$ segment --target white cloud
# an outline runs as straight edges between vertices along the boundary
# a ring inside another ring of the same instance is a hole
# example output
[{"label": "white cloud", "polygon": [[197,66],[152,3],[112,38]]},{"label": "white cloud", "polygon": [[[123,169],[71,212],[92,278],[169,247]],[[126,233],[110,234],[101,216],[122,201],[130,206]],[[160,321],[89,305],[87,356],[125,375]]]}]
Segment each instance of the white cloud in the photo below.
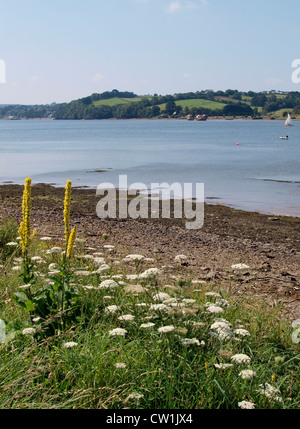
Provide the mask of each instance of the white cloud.
[{"label": "white cloud", "polygon": [[103,79],[103,75],[100,73],[95,73],[92,79],[93,82],[98,82]]},{"label": "white cloud", "polygon": [[36,75],[35,75],[30,78],[30,82],[35,82],[40,79],[39,78],[37,75]]},{"label": "white cloud", "polygon": [[173,1],[175,2],[171,2],[167,7],[167,12],[172,13],[177,11],[181,9],[182,8],[182,4],[178,1]]},{"label": "white cloud", "polygon": [[195,0],[191,1],[191,0],[183,2],[178,0],[176,0],[168,4],[166,10],[169,14],[170,13],[176,12],[183,9],[194,9],[201,5],[203,6],[208,4],[207,1],[208,0]]},{"label": "white cloud", "polygon": [[183,74],[183,78],[189,78],[193,76],[189,73],[187,72],[186,72],[184,73]]},{"label": "white cloud", "polygon": [[188,1],[186,5],[186,8],[189,9],[193,9],[197,7],[197,4],[195,3],[196,2]]}]

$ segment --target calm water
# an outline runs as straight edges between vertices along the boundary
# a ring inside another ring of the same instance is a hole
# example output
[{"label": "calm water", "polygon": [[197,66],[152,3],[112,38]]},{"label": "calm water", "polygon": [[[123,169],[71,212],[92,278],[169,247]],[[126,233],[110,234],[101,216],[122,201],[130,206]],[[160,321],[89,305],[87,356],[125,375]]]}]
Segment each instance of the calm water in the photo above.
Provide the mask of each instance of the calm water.
[{"label": "calm water", "polygon": [[[151,183],[204,183],[206,202],[226,204],[237,208],[268,213],[283,214],[300,216],[300,122],[293,127],[286,128],[283,121],[235,121],[211,120],[203,122],[181,120],[165,121],[138,120],[118,121],[113,120],[91,121],[5,121],[1,120],[0,125],[0,183],[11,182],[23,184],[25,177],[30,176],[34,183],[41,182],[64,186],[67,179],[72,180],[74,186],[88,186],[96,189],[97,185],[106,182],[118,186],[120,174],[128,174],[128,183],[141,182],[150,187]],[[290,140],[282,140],[278,137],[288,135]],[[93,170],[107,170],[104,172],[93,172]]]}]

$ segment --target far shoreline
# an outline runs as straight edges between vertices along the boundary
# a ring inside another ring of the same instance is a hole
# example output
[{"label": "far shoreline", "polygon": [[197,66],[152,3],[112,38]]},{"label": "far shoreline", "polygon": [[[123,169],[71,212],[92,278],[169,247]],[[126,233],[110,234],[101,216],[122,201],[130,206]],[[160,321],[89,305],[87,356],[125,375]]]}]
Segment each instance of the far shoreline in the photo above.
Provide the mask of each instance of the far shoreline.
[{"label": "far shoreline", "polygon": [[[201,123],[214,120],[221,121],[253,121],[255,122],[260,121],[281,122],[285,122],[285,118],[278,118],[260,117],[256,118],[248,117],[226,117],[210,116],[205,120],[198,120],[194,119],[189,121],[186,117],[177,117],[173,118],[171,117],[135,118],[126,118],[122,119],[116,118],[92,119],[68,119],[44,118],[0,118],[0,121],[62,121],[140,121],[144,120],[149,121],[173,121],[180,120],[178,121],[197,122],[201,122]],[[295,122],[300,121],[300,118],[294,118],[293,121]]]}]

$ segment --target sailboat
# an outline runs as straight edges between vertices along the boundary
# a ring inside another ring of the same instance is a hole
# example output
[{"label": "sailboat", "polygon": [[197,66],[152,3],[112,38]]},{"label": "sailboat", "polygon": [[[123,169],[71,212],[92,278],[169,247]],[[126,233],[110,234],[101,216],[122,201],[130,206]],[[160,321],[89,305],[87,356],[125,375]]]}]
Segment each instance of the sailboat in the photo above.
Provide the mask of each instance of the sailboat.
[{"label": "sailboat", "polygon": [[285,126],[293,126],[293,122],[289,113],[288,116],[285,122]]}]

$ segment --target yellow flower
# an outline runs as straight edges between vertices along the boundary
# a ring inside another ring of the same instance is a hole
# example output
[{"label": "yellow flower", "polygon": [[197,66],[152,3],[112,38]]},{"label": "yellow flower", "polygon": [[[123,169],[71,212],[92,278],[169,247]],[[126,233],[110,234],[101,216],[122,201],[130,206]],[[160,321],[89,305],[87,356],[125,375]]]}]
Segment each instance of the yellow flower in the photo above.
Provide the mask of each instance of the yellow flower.
[{"label": "yellow flower", "polygon": [[65,190],[64,210],[64,214],[65,234],[65,239],[67,243],[68,243],[70,231],[69,221],[70,217],[70,210],[71,194],[71,190],[72,182],[69,180],[67,180]]},{"label": "yellow flower", "polygon": [[31,233],[30,211],[31,209],[31,178],[29,177],[25,179],[23,195],[22,208],[22,221],[19,228],[19,234],[21,238],[22,252],[25,253],[28,245]]},{"label": "yellow flower", "polygon": [[70,235],[69,238],[67,250],[67,258],[71,258],[70,257],[72,253],[76,236],[76,228],[75,226],[72,230]]},{"label": "yellow flower", "polygon": [[272,381],[274,382],[276,377],[275,377],[274,373],[271,377]]}]

